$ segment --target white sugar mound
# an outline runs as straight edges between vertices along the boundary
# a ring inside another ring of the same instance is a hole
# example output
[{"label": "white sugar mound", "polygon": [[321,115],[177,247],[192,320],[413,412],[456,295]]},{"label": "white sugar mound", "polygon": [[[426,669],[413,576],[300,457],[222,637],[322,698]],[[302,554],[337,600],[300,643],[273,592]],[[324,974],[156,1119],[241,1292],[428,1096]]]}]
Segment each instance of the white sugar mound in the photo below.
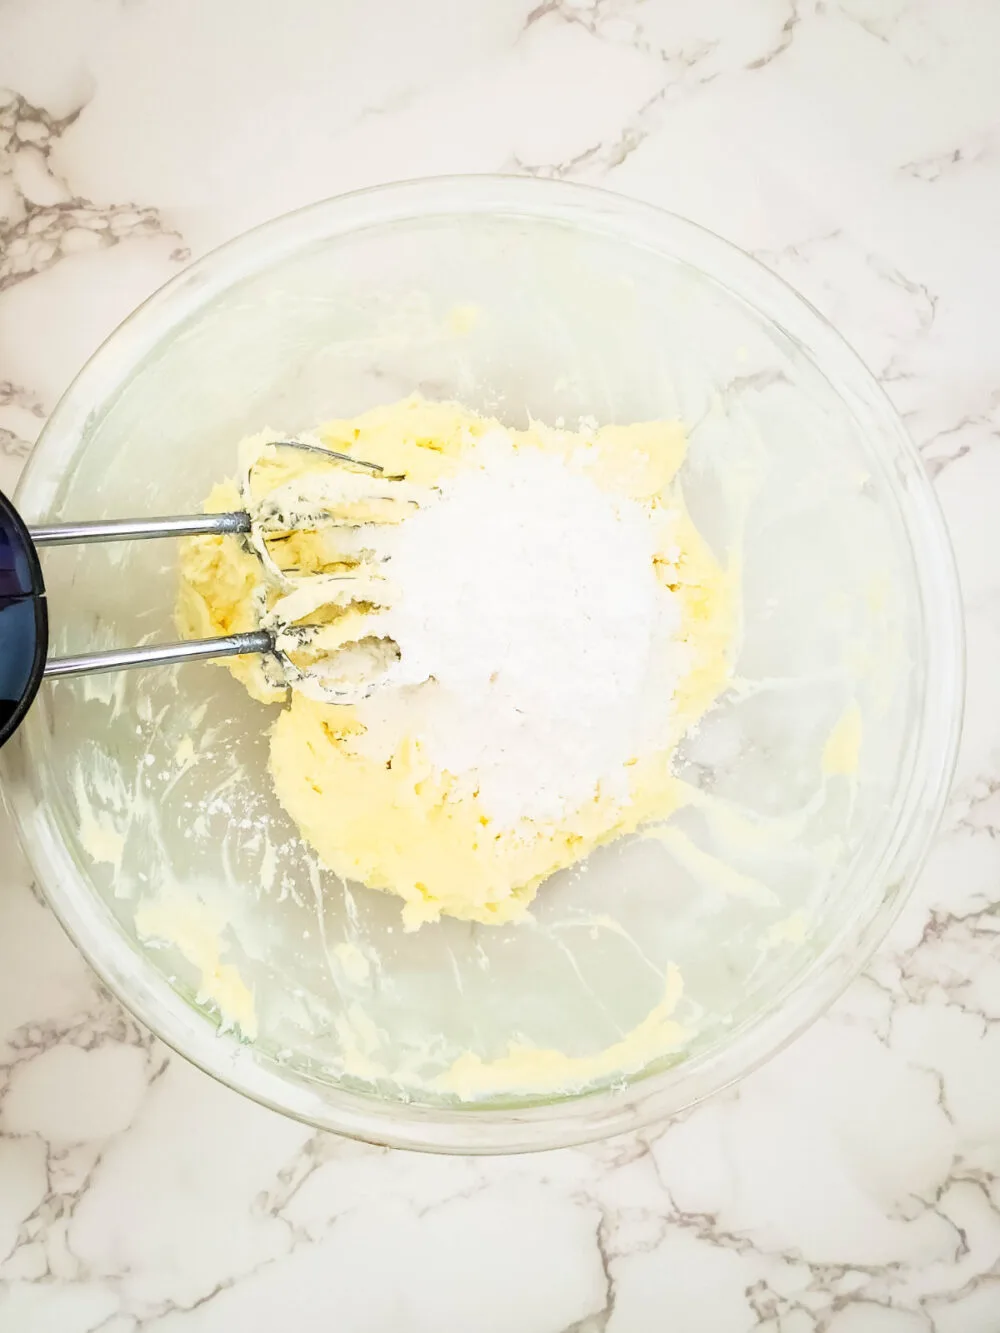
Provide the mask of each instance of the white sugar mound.
[{"label": "white sugar mound", "polygon": [[685,651],[676,639],[681,617],[677,598],[658,581],[653,565],[657,539],[649,506],[610,494],[559,457],[534,448],[515,449],[506,431],[493,431],[478,444],[469,467],[441,485],[440,495],[392,532],[388,575],[396,592],[385,626],[402,651],[395,686],[379,691],[358,708],[368,732],[366,748],[388,751],[403,733],[417,738],[428,762],[458,779],[456,796],[477,795],[486,814],[504,828],[525,820],[558,821],[600,794],[628,800],[628,761],[662,747]]}]

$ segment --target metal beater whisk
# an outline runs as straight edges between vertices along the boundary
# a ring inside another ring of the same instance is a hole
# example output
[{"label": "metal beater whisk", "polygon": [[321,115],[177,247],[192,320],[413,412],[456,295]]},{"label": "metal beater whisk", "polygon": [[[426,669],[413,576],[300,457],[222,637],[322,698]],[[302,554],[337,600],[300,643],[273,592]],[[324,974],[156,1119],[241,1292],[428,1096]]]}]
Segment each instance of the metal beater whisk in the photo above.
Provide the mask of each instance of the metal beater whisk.
[{"label": "metal beater whisk", "polygon": [[[250,513],[250,465],[243,489],[248,508],[226,513],[27,526],[8,499],[0,492],[0,746],[12,735],[26,713],[44,679],[251,654],[272,654],[290,677],[298,670],[278,645],[276,632],[266,629],[204,639],[108,650],[63,657],[48,657],[48,617],[44,581],[37,549],[48,546],[121,541],[208,534],[243,535],[261,558],[272,576],[283,577],[266,549],[267,532],[281,530],[280,515],[268,521]],[[297,440],[277,440],[268,447],[304,450],[382,477],[382,467],[315,444]],[[385,478],[386,485],[399,478]]]}]

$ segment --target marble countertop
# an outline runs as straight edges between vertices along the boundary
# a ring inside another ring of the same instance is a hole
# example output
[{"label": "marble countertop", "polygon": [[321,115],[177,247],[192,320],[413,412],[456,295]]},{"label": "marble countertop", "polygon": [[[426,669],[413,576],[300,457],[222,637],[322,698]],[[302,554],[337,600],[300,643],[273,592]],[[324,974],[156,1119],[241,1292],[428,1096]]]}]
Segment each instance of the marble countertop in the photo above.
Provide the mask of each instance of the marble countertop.
[{"label": "marble countertop", "polygon": [[854,343],[906,417],[950,519],[963,578],[970,648],[967,725],[955,788],[924,876],[889,941],[831,1012],[760,1072],[687,1115],[633,1138],[532,1157],[480,1160],[399,1154],[318,1134],[253,1106],[170,1055],[102,990],[36,895],[7,825],[0,826],[0,1333],[220,1333],[237,1330],[577,1333],[994,1333],[1000,1326],[1000,361],[995,312],[1000,306],[1000,9],[995,0],[543,0],[212,0],[2,0],[0,4],[0,349],[0,488],[10,490],[45,416],[87,355],[132,307],[189,260],[251,224],[315,199],[394,178],[449,172],[512,171],[598,183],[686,214],[749,249],[810,297]]}]

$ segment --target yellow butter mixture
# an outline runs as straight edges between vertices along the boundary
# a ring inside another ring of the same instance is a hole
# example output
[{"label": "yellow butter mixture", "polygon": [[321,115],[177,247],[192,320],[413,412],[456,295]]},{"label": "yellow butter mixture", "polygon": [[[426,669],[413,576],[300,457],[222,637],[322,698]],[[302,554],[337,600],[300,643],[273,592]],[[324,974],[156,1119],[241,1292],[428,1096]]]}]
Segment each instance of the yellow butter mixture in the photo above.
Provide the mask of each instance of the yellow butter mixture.
[{"label": "yellow butter mixture", "polygon": [[[343,495],[353,526],[331,528],[312,523],[307,503],[268,541],[267,553],[282,577],[276,584],[251,542],[236,536],[199,536],[183,543],[177,620],[184,637],[202,637],[256,629],[293,590],[309,633],[288,651],[307,676],[319,653],[340,651],[345,643],[365,671],[377,666],[376,705],[362,698],[346,703],[281,679],[268,658],[229,658],[224,664],[256,699],[277,709],[270,726],[270,767],[277,798],[323,864],[340,877],[399,895],[408,929],[448,915],[487,924],[521,919],[541,884],[555,872],[583,860],[594,848],[668,817],[684,797],[671,768],[674,750],[726,685],[734,623],[734,573],[720,564],[686,512],[678,477],[686,442],[678,422],[660,421],[569,430],[535,423],[516,431],[458,405],[411,398],[348,420],[330,420],[308,438],[330,449],[376,465],[403,499],[395,507],[369,491]],[[649,557],[658,595],[676,607],[677,670],[668,709],[659,709],[655,726],[590,790],[542,813],[503,816],[468,772],[451,771],[429,745],[423,719],[440,701],[439,681],[409,676],[407,654],[387,637],[383,603],[393,603],[392,560],[378,564],[379,528],[406,524],[421,495],[436,497],[478,466],[485,445],[501,441],[509,473],[518,462],[559,466],[646,519],[654,537]],[[266,433],[241,445],[241,457],[252,459],[253,498],[332,494],[345,465],[317,454],[270,447],[279,436]],[[209,512],[239,509],[247,497],[235,479],[218,483],[205,502]]]}]

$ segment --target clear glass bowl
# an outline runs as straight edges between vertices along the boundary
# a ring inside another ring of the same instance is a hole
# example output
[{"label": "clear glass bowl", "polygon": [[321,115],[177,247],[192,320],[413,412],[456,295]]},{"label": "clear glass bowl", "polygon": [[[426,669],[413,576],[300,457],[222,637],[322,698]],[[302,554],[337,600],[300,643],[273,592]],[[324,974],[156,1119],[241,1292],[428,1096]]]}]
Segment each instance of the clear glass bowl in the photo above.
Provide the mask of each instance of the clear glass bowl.
[{"label": "clear glass bowl", "polygon": [[[502,928],[447,922],[404,935],[395,898],[320,876],[294,845],[265,889],[266,843],[292,839],[266,774],[266,730],[272,717],[219,668],[206,664],[49,684],[1,760],[3,788],[48,901],[103,980],[145,1024],[204,1070],[260,1102],[319,1126],[390,1145],[452,1151],[515,1151],[567,1144],[624,1131],[681,1109],[748,1071],[814,1018],[850,979],[888,927],[917,871],[947,795],[961,717],[962,629],[953,560],[935,499],[900,421],[868,372],[825,321],[786,285],[729,244],[677,217],[595,190],[535,180],[481,177],[398,184],[325,202],[259,228],[192,266],[139,309],[94,356],[54,412],[23,477],[16,500],[29,521],[192,511],[233,464],[237,439],[266,425],[289,432],[413,393],[457,400],[509,422],[683,418],[691,440],[682,480],[691,511],[717,552],[742,562],[743,626],[733,685],[680,751],[677,771],[708,798],[675,817],[687,844],[716,859],[678,858],[666,843],[632,838],[542,886],[531,925]],[[157,542],[51,551],[46,558],[55,652],[172,637],[177,546]],[[512,1040],[582,1058],[613,1046],[657,1005],[668,963],[684,975],[684,1049],[651,1053],[643,1069],[605,1071],[582,1086],[500,1088],[466,1102],[435,1089],[435,1078],[465,1049],[495,1060]],[[259,1032],[251,1043],[224,1029],[203,977],[232,964],[255,992]],[[185,948],[139,937],[136,911],[166,891],[193,906]],[[856,768],[829,749],[848,715],[863,739]],[[775,901],[764,907],[738,890],[764,883]]]}]

